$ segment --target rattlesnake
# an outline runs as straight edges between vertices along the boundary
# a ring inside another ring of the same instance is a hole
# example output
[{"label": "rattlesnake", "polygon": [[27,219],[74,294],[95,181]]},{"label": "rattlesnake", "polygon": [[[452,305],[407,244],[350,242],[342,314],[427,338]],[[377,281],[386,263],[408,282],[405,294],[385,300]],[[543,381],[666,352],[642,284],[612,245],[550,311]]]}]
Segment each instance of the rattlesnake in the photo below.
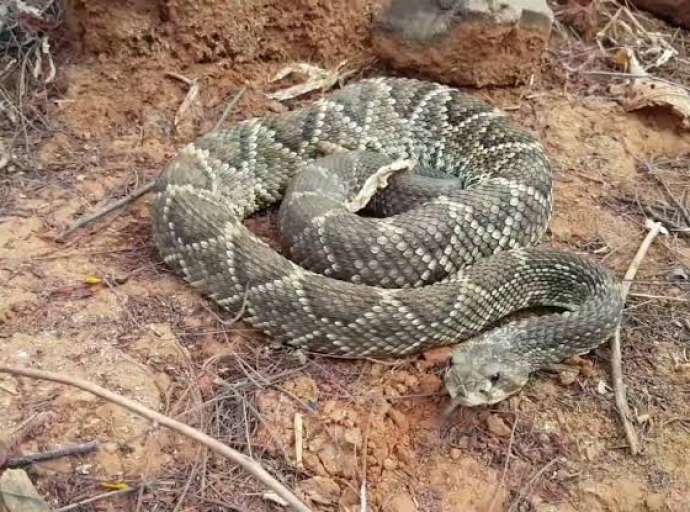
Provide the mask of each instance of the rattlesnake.
[{"label": "rattlesnake", "polygon": [[[227,130],[209,133],[181,150],[169,164],[157,184],[153,212],[154,240],[166,263],[221,306],[235,312],[243,308],[248,322],[274,339],[306,351],[349,357],[401,356],[479,336],[458,346],[446,376],[446,387],[456,402],[471,405],[496,402],[521,388],[531,371],[593,348],[610,336],[620,320],[622,305],[620,284],[608,270],[577,255],[534,247],[545,231],[552,212],[552,174],[541,143],[512,125],[504,114],[456,89],[434,83],[402,78],[375,78],[352,83],[299,110],[242,122]],[[279,217],[295,262],[276,252],[243,225],[244,218],[281,200],[286,193]],[[511,322],[480,335],[481,331],[512,312],[534,305],[558,306],[568,311]],[[355,214],[386,181],[391,183],[370,202],[379,208],[368,217]]]}]

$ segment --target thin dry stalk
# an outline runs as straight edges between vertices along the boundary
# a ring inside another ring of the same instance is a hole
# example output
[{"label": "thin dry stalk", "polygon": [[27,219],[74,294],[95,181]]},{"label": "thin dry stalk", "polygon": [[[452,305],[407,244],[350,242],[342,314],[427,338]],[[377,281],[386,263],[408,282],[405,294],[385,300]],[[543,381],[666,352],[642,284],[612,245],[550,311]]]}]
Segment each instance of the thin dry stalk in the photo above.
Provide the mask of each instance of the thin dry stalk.
[{"label": "thin dry stalk", "polygon": [[68,512],[74,510],[79,509],[85,505],[98,501],[114,497],[119,496],[125,495],[133,492],[137,490],[137,488],[126,488],[128,489],[123,489],[111,491],[87,498],[78,502],[73,503],[57,509],[55,509],[55,512]]},{"label": "thin dry stalk", "polygon": [[81,455],[93,452],[98,449],[99,445],[98,441],[90,441],[90,442],[74,445],[44,452],[40,452],[14,458],[8,458],[5,464],[0,464],[0,470],[7,468],[12,469],[30,465],[38,462],[42,462],[64,457],[69,456]]},{"label": "thin dry stalk", "polygon": [[79,219],[62,234],[58,237],[58,241],[64,241],[73,233],[79,229],[100,219],[106,216],[112,212],[125,206],[147,193],[154,188],[157,181],[153,180],[139,187],[125,197],[113,202],[102,209],[98,211],[84,216]]},{"label": "thin dry stalk", "polygon": [[[623,380],[621,346],[620,325],[616,329],[611,345],[612,355],[611,364],[612,376],[615,400],[620,419],[623,426],[630,450],[633,455],[639,454],[640,449],[639,439],[630,419],[631,413],[627,400],[625,384]],[[641,244],[624,277],[622,288],[623,301],[627,298],[633,280],[652,242],[663,229],[662,223],[650,223],[649,231]]]},{"label": "thin dry stalk", "polygon": [[246,85],[233,97],[224,110],[220,118],[214,127],[213,131],[217,131],[222,128],[223,125],[229,116],[234,112],[237,105],[239,101],[245,93],[247,89]]},{"label": "thin dry stalk", "polygon": [[500,480],[494,491],[494,493],[487,512],[493,512],[500,490],[504,486],[508,468],[509,467],[515,435],[516,428],[518,423],[518,415],[516,411],[512,427],[507,449],[503,468]]},{"label": "thin dry stalk", "polygon": [[301,413],[295,413],[294,418],[295,451],[295,455],[296,463],[297,467],[302,468],[303,466],[303,444],[304,440],[303,421],[303,417]]},{"label": "thin dry stalk", "polygon": [[292,509],[299,512],[311,512],[309,508],[286,487],[263,468],[261,464],[200,431],[150,409],[138,403],[85,380],[74,378],[51,372],[22,368],[0,366],[0,372],[17,376],[21,376],[60,383],[76,387],[122,407],[138,415],[164,426],[209,448],[219,455],[230,460],[252,475],[288,502]]}]

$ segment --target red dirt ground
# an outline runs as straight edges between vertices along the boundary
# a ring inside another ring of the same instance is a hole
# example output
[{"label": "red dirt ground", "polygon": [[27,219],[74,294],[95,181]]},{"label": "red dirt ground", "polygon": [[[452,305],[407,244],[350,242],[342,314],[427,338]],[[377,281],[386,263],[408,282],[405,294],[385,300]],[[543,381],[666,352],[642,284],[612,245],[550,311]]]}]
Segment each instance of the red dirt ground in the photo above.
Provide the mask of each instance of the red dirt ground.
[{"label": "red dirt ground", "polygon": [[[176,149],[214,126],[228,101],[245,85],[247,89],[231,119],[238,120],[287,108],[264,95],[279,86],[268,81],[283,65],[304,60],[330,69],[347,59],[346,68],[357,70],[355,77],[389,73],[374,60],[366,40],[376,1],[331,2],[327,0],[270,1],[74,0],[68,3],[66,34],[70,41],[58,56],[58,78],[47,115],[54,129],[38,138],[34,169],[9,169],[8,213],[0,219],[0,364],[27,365],[84,377],[194,425],[259,458],[319,510],[359,510],[360,483],[367,481],[370,510],[391,511],[686,511],[690,502],[690,337],[688,284],[667,279],[690,268],[689,240],[674,234],[655,242],[637,278],[629,304],[623,330],[625,373],[644,452],[636,458],[628,454],[608,386],[609,349],[603,346],[568,373],[539,373],[519,396],[490,408],[463,410],[444,420],[441,364],[431,356],[394,361],[343,362],[317,358],[303,364],[240,323],[226,326],[227,317],[163,267],[151,243],[148,199],[58,244],[56,237],[79,216],[155,177]],[[556,168],[555,217],[545,244],[592,253],[622,275],[644,236],[644,219],[635,203],[664,199],[663,190],[641,165],[643,161],[664,164],[660,176],[679,197],[690,189],[690,133],[662,113],[626,113],[600,86],[569,92],[557,77],[557,63],[548,62],[542,77],[529,86],[473,92],[511,114],[544,141]],[[60,506],[104,491],[102,483],[148,481],[139,510],[172,510],[187,482],[191,483],[178,510],[276,510],[255,481],[189,442],[88,394],[52,384],[0,376],[0,432],[10,432],[36,414],[41,420],[12,451],[26,453],[95,438],[105,447],[91,456],[36,465],[30,473],[41,493]],[[167,72],[198,80],[201,93],[176,126],[173,121],[189,87]],[[137,495],[104,501],[79,510],[136,510]],[[295,460],[295,414],[303,418],[304,460]],[[271,234],[270,216],[251,224]],[[90,275],[102,278],[102,284],[86,284]]]}]

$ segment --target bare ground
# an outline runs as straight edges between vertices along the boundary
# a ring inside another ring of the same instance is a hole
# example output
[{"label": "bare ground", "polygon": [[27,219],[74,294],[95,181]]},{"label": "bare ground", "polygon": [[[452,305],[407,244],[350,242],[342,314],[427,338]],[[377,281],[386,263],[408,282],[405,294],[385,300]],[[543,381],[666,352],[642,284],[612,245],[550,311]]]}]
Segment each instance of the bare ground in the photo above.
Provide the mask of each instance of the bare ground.
[{"label": "bare ground", "polygon": [[[288,10],[276,2],[242,2],[239,11],[220,1],[73,1],[68,4],[65,48],[60,51],[58,83],[47,92],[46,113],[51,129],[35,134],[28,165],[11,164],[3,171],[0,193],[0,363],[33,366],[84,377],[198,427],[257,458],[311,501],[315,510],[359,510],[360,483],[366,481],[372,511],[686,511],[690,502],[690,301],[687,278],[690,261],[690,243],[678,232],[655,242],[634,285],[624,320],[624,370],[644,453],[630,457],[618,423],[608,382],[609,349],[603,346],[572,368],[576,374],[542,372],[517,397],[491,408],[461,411],[444,421],[440,364],[431,356],[394,361],[341,361],[315,357],[304,363],[239,322],[229,326],[228,317],[166,270],[152,247],[147,199],[61,243],[56,239],[75,218],[155,177],[177,148],[214,126],[230,98],[247,86],[232,120],[285,109],[263,94],[276,88],[268,79],[286,63],[305,60],[331,68],[346,58],[359,77],[390,72],[376,65],[366,43],[372,3],[361,0],[337,8],[323,0],[291,2]],[[556,213],[545,244],[587,252],[622,274],[645,234],[642,206],[669,201],[650,169],[680,198],[690,190],[690,133],[661,111],[628,113],[606,93],[606,82],[567,83],[553,55],[532,85],[474,93],[509,112],[544,141],[556,168]],[[78,510],[174,510],[272,510],[276,508],[249,477],[193,444],[84,393],[51,384],[1,376],[0,385],[0,432],[11,433],[29,418],[39,418],[10,451],[27,453],[98,438],[105,445],[96,455],[35,465],[30,472],[40,490],[55,504],[64,505],[109,490],[108,484],[125,482],[141,492],[84,506]],[[199,81],[201,93],[176,126],[173,120],[189,86],[165,73],[174,72]],[[294,459],[294,415],[304,418],[303,464]],[[253,228],[269,236],[274,233],[270,215],[252,221]]]}]

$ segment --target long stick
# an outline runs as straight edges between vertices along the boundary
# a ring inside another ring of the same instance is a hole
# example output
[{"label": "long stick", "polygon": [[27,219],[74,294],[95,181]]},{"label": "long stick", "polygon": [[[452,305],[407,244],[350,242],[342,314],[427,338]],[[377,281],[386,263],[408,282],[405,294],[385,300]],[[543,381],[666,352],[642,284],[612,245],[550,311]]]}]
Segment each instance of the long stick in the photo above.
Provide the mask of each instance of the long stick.
[{"label": "long stick", "polygon": [[38,370],[0,366],[0,373],[4,373],[60,383],[79,388],[120,406],[126,409],[198,442],[209,448],[213,451],[237,464],[251,474],[281,497],[297,512],[312,512],[309,508],[286,487],[265,470],[258,462],[252,459],[198,430],[150,409],[138,403],[85,380],[69,377],[56,373]]},{"label": "long stick", "polygon": [[[632,454],[636,455],[640,450],[639,439],[630,420],[631,413],[627,401],[625,385],[623,381],[620,326],[616,330],[611,343],[612,356],[611,361],[612,376],[615,401],[621,422]],[[622,295],[625,302],[634,278],[653,240],[663,228],[662,224],[656,222],[648,224],[649,231],[641,244],[624,277],[622,288]]]}]

